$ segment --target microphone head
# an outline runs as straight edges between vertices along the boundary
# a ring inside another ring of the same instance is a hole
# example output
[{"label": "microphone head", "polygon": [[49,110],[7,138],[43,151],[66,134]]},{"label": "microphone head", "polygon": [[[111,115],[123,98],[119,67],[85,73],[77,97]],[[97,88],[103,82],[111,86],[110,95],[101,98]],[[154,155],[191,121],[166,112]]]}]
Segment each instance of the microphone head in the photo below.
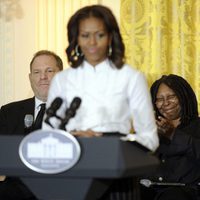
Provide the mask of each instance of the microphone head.
[{"label": "microphone head", "polygon": [[79,97],[75,97],[71,103],[70,105],[70,109],[75,110],[77,110],[79,107],[81,103],[81,99]]},{"label": "microphone head", "polygon": [[46,110],[46,114],[50,116],[54,116],[56,112],[60,107],[62,104],[63,100],[59,97],[55,98],[53,102],[52,102],[50,107]]},{"label": "microphone head", "polygon": [[146,187],[151,187],[149,186],[153,185],[152,181],[148,179],[141,179],[140,182],[140,184],[144,185]]},{"label": "microphone head", "polygon": [[34,120],[33,119],[33,115],[29,114],[26,114],[24,120],[25,129],[26,128],[30,128],[32,125]]},{"label": "microphone head", "polygon": [[78,97],[75,97],[72,101],[69,107],[66,111],[65,113],[65,117],[66,118],[62,119],[60,126],[61,131],[62,130],[66,130],[65,126],[66,126],[69,120],[75,116],[76,112],[76,110],[80,107],[81,101],[82,100]]}]

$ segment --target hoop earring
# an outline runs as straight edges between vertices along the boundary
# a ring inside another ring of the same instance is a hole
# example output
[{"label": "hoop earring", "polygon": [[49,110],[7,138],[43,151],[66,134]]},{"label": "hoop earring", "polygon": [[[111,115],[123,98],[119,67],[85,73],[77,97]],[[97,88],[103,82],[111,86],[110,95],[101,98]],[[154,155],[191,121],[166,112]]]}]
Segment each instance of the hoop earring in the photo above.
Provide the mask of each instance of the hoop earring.
[{"label": "hoop earring", "polygon": [[75,48],[75,54],[77,57],[82,56],[83,56],[83,53],[81,52],[79,52],[79,48],[78,43]]},{"label": "hoop earring", "polygon": [[108,56],[111,57],[112,55],[112,46],[110,44],[108,51]]}]

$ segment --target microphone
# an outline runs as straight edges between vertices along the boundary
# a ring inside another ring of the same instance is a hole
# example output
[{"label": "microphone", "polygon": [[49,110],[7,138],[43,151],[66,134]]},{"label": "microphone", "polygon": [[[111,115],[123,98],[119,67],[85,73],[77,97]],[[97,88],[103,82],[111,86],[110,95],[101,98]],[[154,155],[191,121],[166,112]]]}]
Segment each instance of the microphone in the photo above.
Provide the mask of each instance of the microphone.
[{"label": "microphone", "polygon": [[140,184],[144,185],[145,187],[149,187],[154,185],[165,186],[185,186],[185,184],[184,183],[180,183],[166,182],[152,182],[151,180],[147,179],[141,179],[140,182]]},{"label": "microphone", "polygon": [[33,120],[33,115],[30,114],[26,114],[24,120],[25,133],[27,133],[31,132],[31,129],[33,124],[34,118]]},{"label": "microphone", "polygon": [[65,118],[61,120],[61,123],[59,127],[61,130],[66,130],[65,127],[69,120],[75,116],[76,112],[76,110],[80,107],[81,101],[82,100],[78,97],[75,97],[72,101],[69,108],[66,110],[65,114]]},{"label": "microphone", "polygon": [[47,109],[46,110],[46,114],[47,116],[45,120],[44,121],[53,128],[53,127],[49,121],[49,120],[51,117],[55,117],[59,119],[61,119],[60,117],[56,115],[56,111],[59,109],[62,104],[63,100],[59,97],[58,97],[56,98],[55,98],[51,104],[51,106]]}]

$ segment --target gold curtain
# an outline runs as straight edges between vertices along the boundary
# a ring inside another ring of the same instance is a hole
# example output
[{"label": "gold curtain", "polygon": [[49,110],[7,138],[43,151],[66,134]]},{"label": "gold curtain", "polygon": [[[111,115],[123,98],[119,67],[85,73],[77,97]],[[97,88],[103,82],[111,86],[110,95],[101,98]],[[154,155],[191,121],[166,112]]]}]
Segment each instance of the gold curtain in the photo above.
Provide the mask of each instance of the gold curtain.
[{"label": "gold curtain", "polygon": [[200,0],[121,0],[120,21],[121,31],[126,47],[126,58],[128,63],[140,70],[143,71],[147,78],[150,86],[154,80],[158,78],[163,74],[168,74],[172,73],[183,76],[191,85],[197,96],[200,105]]},{"label": "gold curtain", "polygon": [[[46,49],[53,50],[60,55],[64,62],[64,65],[67,66],[67,59],[65,51],[67,44],[67,32],[66,27],[69,19],[75,11],[84,6],[95,4],[103,4],[105,5],[109,3],[105,0],[36,0],[35,19],[36,20],[35,25],[36,23],[35,31],[36,49],[40,50],[41,49]],[[110,0],[111,3],[116,2],[120,2],[120,0]]]}]

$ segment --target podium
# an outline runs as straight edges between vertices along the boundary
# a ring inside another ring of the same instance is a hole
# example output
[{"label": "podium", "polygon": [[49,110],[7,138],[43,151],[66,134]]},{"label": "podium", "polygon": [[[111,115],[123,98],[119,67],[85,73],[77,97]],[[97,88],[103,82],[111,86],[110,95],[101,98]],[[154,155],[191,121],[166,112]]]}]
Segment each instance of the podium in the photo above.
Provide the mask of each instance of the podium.
[{"label": "podium", "polygon": [[43,174],[33,171],[25,166],[22,162],[19,156],[19,145],[24,136],[0,136],[0,171],[1,175],[12,176],[16,176],[20,178],[39,199],[46,200],[94,200],[99,198],[108,188],[114,180],[124,178],[133,177],[133,178],[153,170],[159,165],[158,159],[152,155],[141,146],[135,142],[129,142],[121,141],[119,137],[113,136],[106,137],[78,138],[81,148],[81,155],[79,161],[70,169],[61,173],[55,174]]}]

